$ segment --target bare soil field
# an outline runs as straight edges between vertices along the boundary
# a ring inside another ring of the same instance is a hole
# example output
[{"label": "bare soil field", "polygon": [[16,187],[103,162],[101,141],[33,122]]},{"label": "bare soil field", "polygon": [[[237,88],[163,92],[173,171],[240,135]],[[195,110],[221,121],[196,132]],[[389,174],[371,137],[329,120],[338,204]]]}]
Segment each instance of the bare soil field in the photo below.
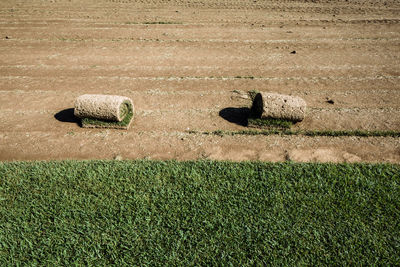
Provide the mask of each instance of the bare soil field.
[{"label": "bare soil field", "polygon": [[[65,0],[1,0],[0,5],[0,160],[105,159],[197,159],[285,161],[380,162],[400,163],[400,137],[328,137],[240,135],[222,136],[198,134],[190,131],[242,130],[247,128],[226,118],[223,112],[239,110],[252,104],[245,92],[252,90],[267,91],[300,96],[309,104],[306,120],[295,125],[293,129],[321,130],[387,130],[400,131],[400,2],[396,0],[311,0],[201,0],[197,1]],[[133,127],[127,131],[108,129],[82,129],[72,114],[75,97],[87,93],[124,95],[134,100],[135,112]]]}]

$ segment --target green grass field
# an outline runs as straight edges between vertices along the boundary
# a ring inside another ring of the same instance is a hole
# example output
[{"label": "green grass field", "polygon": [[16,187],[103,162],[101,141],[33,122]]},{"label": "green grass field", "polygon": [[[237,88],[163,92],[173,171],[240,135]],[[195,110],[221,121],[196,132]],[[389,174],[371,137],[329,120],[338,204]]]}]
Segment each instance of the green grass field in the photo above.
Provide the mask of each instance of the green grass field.
[{"label": "green grass field", "polygon": [[243,162],[239,163],[204,161],[187,162],[165,161],[62,161],[58,162],[30,162],[0,163],[0,265],[54,265],[58,266],[87,265],[101,266],[114,264],[119,265],[231,265],[235,266],[250,265],[397,265],[400,261],[400,165],[346,164],[311,164]]}]

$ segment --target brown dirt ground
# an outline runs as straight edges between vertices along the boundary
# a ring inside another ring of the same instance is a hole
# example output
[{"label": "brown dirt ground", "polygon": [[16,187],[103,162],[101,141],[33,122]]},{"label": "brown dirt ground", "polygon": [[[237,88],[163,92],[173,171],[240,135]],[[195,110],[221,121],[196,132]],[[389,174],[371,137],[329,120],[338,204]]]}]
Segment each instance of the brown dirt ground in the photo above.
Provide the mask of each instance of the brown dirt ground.
[{"label": "brown dirt ground", "polygon": [[[0,160],[101,159],[111,159],[117,156],[127,159],[147,158],[188,160],[195,159],[284,161],[289,159],[297,161],[370,162],[400,162],[400,138],[388,138],[273,136],[211,136],[187,133],[187,131],[241,130],[246,128],[220,117],[220,112],[234,111],[250,105],[250,100],[245,98],[245,92],[254,89],[302,96],[309,105],[307,118],[294,127],[302,129],[333,129],[400,130],[400,2],[396,0],[316,0],[312,1],[288,0],[173,0],[169,1],[93,0],[1,0],[0,5]],[[133,99],[136,111],[133,127],[129,131],[80,128],[71,116],[75,97],[87,93],[124,95]],[[145,24],[164,21],[169,24]],[[334,104],[327,103],[326,99],[334,99]]]}]

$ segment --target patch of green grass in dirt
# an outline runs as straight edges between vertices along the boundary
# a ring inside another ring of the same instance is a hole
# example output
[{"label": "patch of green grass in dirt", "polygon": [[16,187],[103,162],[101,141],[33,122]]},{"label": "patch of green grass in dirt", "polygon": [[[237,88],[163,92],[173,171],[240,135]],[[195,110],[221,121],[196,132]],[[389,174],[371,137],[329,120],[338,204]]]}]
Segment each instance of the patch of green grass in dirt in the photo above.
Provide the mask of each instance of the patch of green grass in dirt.
[{"label": "patch of green grass in dirt", "polygon": [[130,123],[133,117],[133,109],[130,103],[129,102],[125,102],[121,107],[121,117],[123,117],[123,120],[118,122],[119,121],[110,121],[102,120],[91,118],[82,118],[82,126],[89,125],[105,127],[111,127],[109,128],[116,127],[127,127]]},{"label": "patch of green grass in dirt", "polygon": [[160,21],[144,22],[131,22],[127,21],[129,22],[125,22],[125,24],[145,24],[149,25],[156,24],[182,24],[182,22],[176,22],[164,21]]},{"label": "patch of green grass in dirt", "polygon": [[400,137],[400,132],[396,131],[379,131],[357,130],[340,130],[336,131],[330,130],[287,130],[276,128],[277,129],[261,130],[252,130],[230,131],[218,130],[210,132],[204,131],[203,132],[191,130],[187,132],[194,135],[199,133],[207,135],[227,136],[244,135],[293,135],[316,136],[339,137],[351,136],[360,137]]},{"label": "patch of green grass in dirt", "polygon": [[84,41],[84,39],[80,38],[68,38],[60,37],[56,39],[58,39],[58,40],[66,42],[75,42]]},{"label": "patch of green grass in dirt", "polygon": [[393,131],[389,130],[387,131],[375,130],[371,131],[365,130],[339,130],[335,131],[331,130],[309,130],[307,131],[300,131],[300,135],[301,134],[308,136],[330,136],[334,137],[347,136],[368,137],[400,137],[400,132],[398,131]]},{"label": "patch of green grass in dirt", "polygon": [[143,22],[143,24],[182,24],[181,22],[177,22],[161,21],[157,21],[155,22]]},{"label": "patch of green grass in dirt", "polygon": [[243,266],[266,265],[397,265],[400,260],[400,166],[384,164],[317,164],[243,162],[239,163],[206,161],[182,162],[166,161],[62,161],[58,162],[0,162],[0,265],[78,265],[226,265]]},{"label": "patch of green grass in dirt", "polygon": [[150,21],[140,22],[126,21],[125,24],[153,24],[182,24],[182,22],[165,21]]},{"label": "patch of green grass in dirt", "polygon": [[234,76],[235,79],[253,79],[256,77],[252,76]]},{"label": "patch of green grass in dirt", "polygon": [[269,118],[264,119],[258,118],[249,117],[248,120],[248,126],[250,127],[263,128],[275,128],[286,129],[290,129],[293,124],[293,122],[288,120],[279,119]]}]

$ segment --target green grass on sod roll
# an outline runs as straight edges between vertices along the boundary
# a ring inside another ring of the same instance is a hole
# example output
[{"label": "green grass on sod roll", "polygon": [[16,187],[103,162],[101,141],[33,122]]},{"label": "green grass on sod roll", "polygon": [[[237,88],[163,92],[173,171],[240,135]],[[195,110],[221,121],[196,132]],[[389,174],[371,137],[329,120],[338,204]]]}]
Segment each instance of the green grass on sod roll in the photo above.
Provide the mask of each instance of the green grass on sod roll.
[{"label": "green grass on sod roll", "polygon": [[91,118],[83,118],[82,121],[82,127],[87,128],[107,128],[124,129],[128,129],[132,121],[133,117],[133,109],[130,103],[128,102],[124,102],[121,106],[121,117],[123,117],[123,120],[119,122],[102,120]]},{"label": "green grass on sod roll", "polygon": [[0,163],[0,266],[21,265],[50,265],[61,266],[84,265],[102,266],[114,264],[118,266],[145,265],[157,266],[174,265],[186,266],[201,265],[205,266],[222,265],[244,266],[265,265],[309,265],[314,266],[329,265],[377,265],[386,266],[397,265],[400,261],[400,166],[381,164],[316,164],[243,162],[239,163],[204,161],[185,162],[165,161],[62,161],[58,162],[20,162]]}]

